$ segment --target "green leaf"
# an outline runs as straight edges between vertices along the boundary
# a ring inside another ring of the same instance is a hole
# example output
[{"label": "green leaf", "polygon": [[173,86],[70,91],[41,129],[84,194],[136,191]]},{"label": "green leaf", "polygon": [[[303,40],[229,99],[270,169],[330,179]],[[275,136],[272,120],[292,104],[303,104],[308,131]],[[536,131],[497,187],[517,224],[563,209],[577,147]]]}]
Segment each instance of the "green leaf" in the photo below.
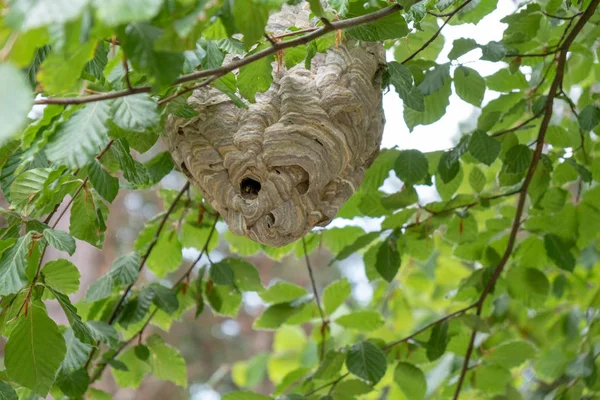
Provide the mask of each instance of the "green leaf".
[{"label": "green leaf", "polygon": [[308,0],[309,4],[310,4],[310,8],[313,14],[317,17],[322,18],[320,17],[325,17],[325,11],[324,11],[322,6],[320,0]]},{"label": "green leaf", "polygon": [[450,63],[445,63],[447,64],[436,65],[433,70],[427,71],[423,80],[418,87],[424,95],[430,95],[439,91],[444,85],[444,84],[450,80]]},{"label": "green leaf", "polygon": [[288,282],[280,281],[272,285],[261,292],[259,294],[263,301],[274,304],[279,303],[283,303],[291,301],[303,296],[307,294],[307,290],[304,288],[294,284]]},{"label": "green leaf", "polygon": [[510,372],[504,368],[496,365],[483,365],[473,371],[474,376],[475,387],[485,393],[490,394],[502,393],[504,391],[507,384],[512,378]]},{"label": "green leaf", "polygon": [[148,287],[152,290],[153,296],[152,301],[159,309],[164,311],[169,314],[174,314],[178,310],[179,306],[179,302],[177,297],[177,293],[172,289],[166,287],[158,283],[153,283]]},{"label": "green leaf", "polygon": [[50,139],[45,149],[48,159],[57,163],[68,166],[73,169],[80,168],[89,163],[100,151],[108,142],[107,131],[108,133],[107,122],[109,111],[109,105],[105,102],[100,101],[86,104],[58,127],[56,132]]},{"label": "green leaf", "polygon": [[520,267],[515,267],[508,272],[506,277],[510,296],[523,302],[526,306],[535,307],[543,305],[548,295],[550,288],[550,284],[544,273],[537,269]]},{"label": "green leaf", "polygon": [[408,399],[415,400],[423,400],[427,391],[427,384],[424,373],[418,367],[406,362],[399,362],[394,371],[394,380]]},{"label": "green leaf", "polygon": [[71,209],[70,222],[70,232],[74,237],[87,242],[99,248],[102,244],[104,239],[104,232],[106,228],[104,221],[108,216],[108,210],[104,204],[98,199],[93,197],[93,193],[85,187],[77,197],[76,195]]},{"label": "green leaf", "polygon": [[481,60],[491,61],[492,62],[496,62],[500,61],[504,58],[506,54],[506,50],[504,46],[500,43],[495,41],[490,41],[487,45],[481,46],[482,54]]},{"label": "green leaf", "polygon": [[45,92],[53,94],[58,94],[70,92],[77,90],[79,85],[81,85],[80,74],[86,65],[94,56],[96,45],[96,41],[88,41],[88,42],[76,47],[71,51],[69,51],[65,54],[55,51],[51,51],[48,56],[41,65],[37,78],[39,82],[43,87]]},{"label": "green leaf", "polygon": [[529,146],[519,144],[509,149],[504,156],[504,171],[511,174],[518,174],[523,172],[527,170],[531,162],[532,155],[532,151],[527,147]]},{"label": "green leaf", "polygon": [[478,45],[474,39],[464,38],[461,38],[454,40],[452,49],[448,55],[448,59],[455,60],[474,49],[478,48]]},{"label": "green leaf", "polygon": [[476,70],[466,67],[461,66],[454,71],[454,83],[457,95],[465,101],[477,107],[481,106],[486,88],[486,84],[484,80]]},{"label": "green leaf", "polygon": [[61,370],[56,380],[56,384],[65,395],[69,396],[69,398],[80,398],[87,390],[90,382],[90,378],[87,372],[87,370],[83,368],[69,373]]},{"label": "green leaf", "polygon": [[47,395],[54,382],[56,374],[66,354],[66,347],[64,338],[60,333],[56,324],[48,316],[45,309],[41,305],[34,303],[29,307],[28,312],[21,315],[5,346],[5,364],[8,374],[13,381],[29,389],[43,397]]},{"label": "green leaf", "polygon": [[449,341],[448,332],[448,324],[447,320],[437,324],[432,328],[431,335],[427,344],[427,357],[429,361],[434,361],[442,356],[446,350]]},{"label": "green leaf", "polygon": [[116,285],[123,286],[133,284],[137,279],[139,273],[140,263],[140,257],[138,253],[134,252],[121,256],[114,261],[108,274]]},{"label": "green leaf", "polygon": [[[406,22],[399,11],[380,19],[374,22],[365,24],[350,28],[346,31],[349,36],[355,39],[363,41],[372,42],[381,41],[389,39],[396,39],[406,36],[409,32]],[[350,2],[348,11],[346,17],[350,18],[371,13],[388,5],[382,1],[375,1],[367,4],[377,4],[377,7],[370,6],[368,7],[363,7],[363,3],[359,2]]]},{"label": "green leaf", "polygon": [[211,265],[209,273],[210,277],[214,282],[215,284],[222,285],[232,285],[234,282],[234,275],[233,271],[230,267],[227,262],[218,262]]},{"label": "green leaf", "polygon": [[576,261],[570,250],[569,246],[558,236],[554,234],[546,234],[544,237],[544,246],[547,254],[552,261],[560,268],[571,272],[574,269]]},{"label": "green leaf", "polygon": [[83,323],[80,316],[77,313],[77,309],[72,304],[68,296],[57,291],[52,288],[49,288],[51,292],[63,309],[75,336],[78,339],[83,343],[90,344],[94,343],[91,331],[88,326]]},{"label": "green leaf", "polygon": [[45,238],[51,246],[58,250],[67,252],[70,256],[74,254],[76,248],[76,244],[74,238],[68,233],[64,231],[52,229],[47,229],[43,230],[43,234]]},{"label": "green leaf", "polygon": [[412,131],[416,125],[429,125],[439,120],[446,113],[446,109],[449,104],[449,99],[451,92],[450,80],[447,80],[443,87],[436,92],[424,97],[424,112],[419,112],[408,108],[404,108],[404,119],[410,131]]},{"label": "green leaf", "polygon": [[484,356],[484,361],[499,365],[506,368],[512,368],[520,365],[527,360],[533,358],[536,352],[535,348],[527,342],[521,341],[512,341],[514,342],[504,343],[487,352]]},{"label": "green leaf", "polygon": [[124,35],[119,35],[120,43],[133,66],[136,70],[149,72],[156,81],[158,85],[163,86],[170,84],[178,77],[182,68],[184,59],[182,53],[174,53],[163,51],[156,51],[154,48],[154,43],[163,33],[161,29],[145,22],[135,22],[126,26]]},{"label": "green leaf", "polygon": [[424,111],[424,96],[421,90],[413,85],[413,76],[409,69],[397,62],[388,63],[387,72],[389,75],[389,81],[394,87],[399,96],[403,101],[405,106],[420,112]]},{"label": "green leaf", "polygon": [[401,262],[401,258],[396,245],[396,234],[391,234],[388,238],[381,243],[377,252],[375,267],[377,271],[387,282],[391,282],[396,275],[400,267]]},{"label": "green leaf", "polygon": [[116,125],[125,130],[142,133],[148,129],[155,127],[159,121],[159,117],[156,103],[148,93],[141,93],[134,95],[121,97],[116,99],[112,102],[111,110],[113,114],[113,120]]},{"label": "green leaf", "polygon": [[136,356],[134,347],[131,347],[121,354],[118,359],[127,366],[127,371],[123,371],[115,369],[112,370],[116,383],[121,387],[128,387],[137,388],[145,376],[151,369],[150,364],[140,359]]},{"label": "green leaf", "polygon": [[341,372],[344,362],[346,358],[346,354],[339,351],[331,350],[326,353],[324,358],[315,372],[313,376],[314,379],[325,380],[330,380],[335,378],[339,376]]},{"label": "green leaf", "polygon": [[119,182],[118,178],[111,176],[98,161],[94,159],[88,168],[89,179],[96,191],[106,200],[112,203],[119,191]]},{"label": "green leaf", "polygon": [[359,250],[367,246],[381,235],[377,232],[372,232],[367,234],[366,234],[359,237],[351,244],[343,248],[336,256],[332,262],[342,260],[350,256]]},{"label": "green leaf", "polygon": [[429,42],[435,33],[439,28],[436,18],[427,15],[420,23],[420,28],[423,30],[416,30],[412,33],[406,36],[406,38],[398,42],[394,52],[395,61],[402,62],[414,53],[418,49],[427,43],[429,44],[417,55],[416,59],[435,60],[440,53],[444,45],[444,35],[439,35],[431,42]]},{"label": "green leaf", "polygon": [[343,279],[335,281],[328,285],[323,291],[323,304],[324,310],[327,315],[331,315],[338,307],[344,303],[346,299],[350,296],[351,292],[351,286],[347,279],[343,277]]},{"label": "green leaf", "polygon": [[150,178],[150,184],[155,184],[159,182],[164,177],[170,173],[174,169],[174,164],[171,156],[169,152],[160,153],[145,164],[148,174]]},{"label": "green leaf", "polygon": [[278,328],[288,320],[288,319],[297,314],[302,310],[303,303],[298,304],[287,302],[285,303],[280,303],[269,306],[255,321],[253,325],[253,329],[264,329],[269,330]]},{"label": "green leaf", "polygon": [[470,139],[468,149],[471,155],[479,161],[488,166],[494,162],[500,153],[502,147],[501,143],[493,139],[484,132],[478,130],[473,133]]},{"label": "green leaf", "polygon": [[36,202],[40,195],[52,171],[50,168],[33,168],[17,176],[11,186],[11,195],[12,205],[17,211],[26,216],[33,214],[37,211]]},{"label": "green leaf", "polygon": [[111,149],[112,154],[114,154],[123,172],[125,179],[136,185],[146,185],[149,181],[148,173],[144,165],[136,160],[132,157],[128,143],[126,140],[122,139],[115,141]]},{"label": "green leaf", "polygon": [[96,14],[99,20],[110,26],[116,26],[126,24],[130,22],[149,20],[153,18],[159,12],[164,0],[92,0],[92,4],[96,10]]},{"label": "green leaf", "polygon": [[355,329],[364,332],[369,332],[377,329],[383,326],[384,322],[380,314],[375,311],[356,311],[337,318],[334,322],[348,329]]},{"label": "green leaf", "polygon": [[513,74],[507,69],[501,69],[493,74],[485,78],[486,83],[488,88],[495,91],[502,92],[510,92],[513,90],[520,90],[527,89],[529,86],[527,81],[524,75],[519,71]]},{"label": "green leaf", "polygon": [[185,362],[183,358],[176,349],[166,344],[161,337],[157,335],[152,335],[147,341],[147,345],[150,351],[150,357],[148,361],[152,369],[153,374],[158,378],[172,382],[183,387],[187,387],[187,371]]},{"label": "green leaf", "polygon": [[272,400],[272,397],[256,393],[245,391],[238,391],[232,392],[223,395],[222,400]]},{"label": "green leaf", "polygon": [[31,109],[33,99],[33,95],[25,77],[18,69],[11,64],[7,63],[0,64],[0,87],[2,90],[0,93],[0,122],[0,145],[4,145],[16,132],[18,129],[24,125],[27,119],[27,115]]},{"label": "green leaf", "polygon": [[349,371],[358,377],[371,382],[373,384],[377,383],[385,374],[387,367],[387,362],[384,352],[378,347],[367,341],[363,341],[352,346],[348,352],[346,360],[346,366]]},{"label": "green leaf", "polygon": [[227,263],[227,264],[233,272],[233,280],[236,287],[242,291],[254,291],[259,292],[264,289],[261,282],[260,276],[256,268],[248,262],[241,259],[233,258],[227,258],[221,261],[221,263]]},{"label": "green leaf", "polygon": [[105,275],[91,284],[88,288],[85,296],[84,301],[89,302],[93,302],[109,297],[112,291],[113,285],[113,281],[109,275]]},{"label": "green leaf", "polygon": [[116,347],[119,343],[119,335],[113,326],[105,322],[101,321],[88,321],[87,324],[94,339],[103,343],[112,348]]},{"label": "green leaf", "polygon": [[452,151],[444,152],[440,158],[438,165],[438,174],[441,178],[446,185],[453,180],[457,175],[460,169],[460,163],[457,157],[454,156]]},{"label": "green leaf", "polygon": [[[339,394],[347,396],[353,396],[370,393],[373,389],[372,387],[362,380],[356,379],[346,379],[339,382],[335,387],[333,394]],[[326,400],[322,398],[321,398],[320,400]],[[332,399],[327,399],[328,400]]]},{"label": "green leaf", "polygon": [[427,174],[429,166],[428,161],[424,154],[417,150],[404,150],[399,152],[397,159],[394,166],[394,170],[399,178],[407,185],[411,185],[417,183],[425,178]]},{"label": "green leaf", "polygon": [[596,127],[600,122],[600,107],[593,105],[587,105],[579,114],[579,124],[581,128],[585,131],[590,131]]},{"label": "green leaf", "polygon": [[253,0],[235,0],[232,6],[233,10],[233,16],[235,25],[243,35],[243,39],[244,45],[248,48],[259,40],[263,36],[269,15],[268,3],[264,3]]},{"label": "green leaf", "polygon": [[76,266],[66,259],[60,259],[46,263],[41,272],[46,284],[53,289],[66,294],[72,294],[78,292],[80,281],[80,274]]},{"label": "green leaf", "polygon": [[255,102],[255,94],[258,92],[264,92],[269,89],[273,80],[272,73],[272,57],[265,57],[241,68],[237,80],[238,89],[241,95],[253,103]]},{"label": "green leaf", "polygon": [[211,307],[216,314],[235,317],[237,314],[242,301],[242,295],[234,286],[216,285],[209,289],[211,290],[205,289],[204,291]]},{"label": "green leaf", "polygon": [[87,361],[92,348],[92,346],[83,343],[74,336],[73,330],[69,328],[64,331],[63,335],[66,346],[66,354],[60,368],[63,372],[73,372],[83,367]]},{"label": "green leaf", "polygon": [[4,382],[0,382],[0,399],[3,400],[18,400],[18,396],[14,389],[8,384]]},{"label": "green leaf", "polygon": [[484,173],[479,168],[475,167],[469,172],[469,183],[471,187],[475,192],[480,193],[484,189],[486,182],[486,177]]},{"label": "green leaf", "polygon": [[26,271],[27,267],[27,258],[33,246],[32,238],[33,232],[32,232],[18,238],[15,244],[3,253],[0,259],[0,295],[5,296],[9,294],[16,293],[26,285],[27,281]]},{"label": "green leaf", "polygon": [[180,265],[182,258],[182,246],[176,231],[172,230],[166,230],[161,233],[156,244],[147,260],[147,266],[158,278],[162,278],[171,272],[175,271]]}]

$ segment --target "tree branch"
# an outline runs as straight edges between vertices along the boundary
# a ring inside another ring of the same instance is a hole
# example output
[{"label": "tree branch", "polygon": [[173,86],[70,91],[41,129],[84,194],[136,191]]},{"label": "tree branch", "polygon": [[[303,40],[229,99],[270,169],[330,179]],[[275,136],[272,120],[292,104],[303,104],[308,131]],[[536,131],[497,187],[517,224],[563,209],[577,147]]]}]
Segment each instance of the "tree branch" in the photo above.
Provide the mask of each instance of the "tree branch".
[{"label": "tree branch", "polygon": [[[365,15],[329,23],[329,24],[318,28],[298,38],[287,41],[277,43],[263,50],[246,57],[217,68],[202,70],[182,76],[175,81],[173,85],[194,81],[201,78],[215,77],[215,79],[241,67],[266,57],[284,49],[303,45],[333,31],[345,29],[373,22],[393,14],[403,9],[398,3]],[[92,96],[65,98],[46,98],[35,100],[33,104],[60,104],[64,105],[81,104],[98,101],[114,99],[140,93],[148,93],[152,91],[152,86],[141,86],[122,91],[110,92]]]},{"label": "tree branch", "polygon": [[[147,249],[140,262],[138,269],[138,274],[142,270],[146,262],[158,240],[159,236],[165,225],[170,215],[173,211],[179,200],[189,187],[190,183],[186,181],[186,183],[177,195],[164,215]],[[134,282],[128,285],[108,318],[107,323],[110,325],[114,324],[118,315],[120,309],[122,305],[135,283]],[[84,368],[87,369],[99,345],[99,341],[97,341],[96,346],[92,348],[89,356]]]},{"label": "tree branch", "polygon": [[[144,324],[137,333],[128,340],[122,343],[120,347],[115,350],[111,357],[101,362],[96,368],[90,380],[90,384],[94,382],[101,376],[109,361],[114,359],[131,343],[137,338],[140,343],[145,330],[159,309],[157,307],[149,316]],[[180,284],[191,272],[206,252],[211,239],[215,231],[219,216],[217,215],[204,245],[200,254],[188,270],[173,286],[177,295],[181,288]],[[91,359],[91,354],[86,367],[86,369]]]},{"label": "tree branch", "polygon": [[318,292],[315,281],[313,271],[308,254],[306,244],[305,238],[302,236],[302,241],[304,253],[304,256],[309,274],[311,284],[315,298],[316,303],[319,311],[322,323],[321,327],[321,331],[322,341],[320,351],[320,358],[321,362],[324,359],[325,351],[326,329],[327,331],[328,322],[323,311],[319,297]]},{"label": "tree branch", "polygon": [[411,60],[415,57],[422,51],[430,45],[439,35],[443,29],[454,16],[462,9],[472,1],[470,0],[466,0],[463,4],[458,7],[453,11],[447,14],[443,14],[448,17],[444,22],[429,40],[423,44],[420,48],[400,63],[404,64]]},{"label": "tree branch", "polygon": [[[544,108],[544,115],[542,120],[537,138],[536,147],[519,196],[516,211],[506,249],[500,261],[496,267],[493,274],[484,288],[477,302],[476,316],[480,316],[482,312],[484,302],[500,276],[513,250],[524,210],[527,194],[527,190],[532,180],[543,151],[546,133],[552,116],[554,99],[558,94],[561,86],[565,68],[568,50],[586,23],[593,15],[600,2],[600,0],[592,0],[587,8],[571,32],[560,47],[555,77],[551,85]],[[469,362],[474,349],[474,343],[477,329],[474,329],[472,333],[459,378],[456,390],[453,397],[454,400],[458,400],[467,371]]]}]

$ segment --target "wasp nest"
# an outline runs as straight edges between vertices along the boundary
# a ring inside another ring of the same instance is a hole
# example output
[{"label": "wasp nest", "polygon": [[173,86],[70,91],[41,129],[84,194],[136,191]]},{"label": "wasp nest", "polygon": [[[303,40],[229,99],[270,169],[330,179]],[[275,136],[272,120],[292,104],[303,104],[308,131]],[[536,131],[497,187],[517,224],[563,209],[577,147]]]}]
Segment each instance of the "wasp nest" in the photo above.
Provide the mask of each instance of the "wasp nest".
[{"label": "wasp nest", "polygon": [[[378,154],[384,123],[382,106],[381,75],[385,65],[385,53],[382,44],[361,42],[348,39],[313,58],[310,71],[300,64],[288,70],[274,68],[274,80],[269,90],[257,96],[257,100],[246,109],[237,107],[229,98],[216,89],[208,87],[196,90],[187,102],[200,114],[190,119],[170,117],[166,130],[170,150],[175,162],[228,224],[234,234],[246,236],[255,241],[272,246],[282,246],[300,238],[316,226],[325,226],[334,218],[342,205],[355,191],[363,179],[365,170]],[[297,19],[304,17],[304,26],[308,25],[308,12],[296,6],[271,17],[268,29],[272,32],[291,25],[301,26]]]}]

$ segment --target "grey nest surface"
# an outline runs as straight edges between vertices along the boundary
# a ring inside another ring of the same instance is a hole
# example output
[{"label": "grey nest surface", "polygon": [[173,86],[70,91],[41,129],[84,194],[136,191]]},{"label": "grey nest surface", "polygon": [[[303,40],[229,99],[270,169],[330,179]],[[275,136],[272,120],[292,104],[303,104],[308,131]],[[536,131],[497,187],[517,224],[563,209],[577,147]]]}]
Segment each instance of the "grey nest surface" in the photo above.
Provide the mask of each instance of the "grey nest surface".
[{"label": "grey nest surface", "polygon": [[[171,154],[176,164],[226,222],[233,233],[270,246],[282,246],[297,240],[316,226],[325,226],[335,217],[341,207],[359,187],[365,172],[379,152],[384,122],[382,103],[381,77],[385,67],[385,50],[380,43],[359,42],[348,39],[313,58],[310,71],[302,64],[289,69],[273,70],[273,83],[265,93],[258,94],[255,103],[249,104],[247,109],[237,107],[228,96],[209,86],[195,91],[187,101],[199,114],[189,120],[171,115],[167,123],[166,135]],[[289,26],[310,27],[306,7],[288,7],[271,17],[267,29],[276,34]]]}]

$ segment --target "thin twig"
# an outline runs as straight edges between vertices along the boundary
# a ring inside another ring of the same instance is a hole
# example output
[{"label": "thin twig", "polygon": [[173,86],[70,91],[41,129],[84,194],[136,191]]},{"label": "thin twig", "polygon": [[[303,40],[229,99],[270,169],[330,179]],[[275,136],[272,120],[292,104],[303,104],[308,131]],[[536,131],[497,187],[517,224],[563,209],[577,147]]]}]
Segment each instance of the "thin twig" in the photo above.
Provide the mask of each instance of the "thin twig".
[{"label": "thin twig", "polygon": [[559,16],[550,14],[546,12],[542,11],[542,13],[546,16],[550,18],[562,20],[571,20],[583,14],[583,12],[580,12],[571,16],[566,17],[564,16]]},{"label": "thin twig", "polygon": [[189,92],[200,88],[206,86],[219,78],[215,76],[210,78],[209,78],[197,84],[190,87],[184,89],[179,92],[158,101],[159,106],[171,101],[177,97]]},{"label": "thin twig", "polygon": [[130,82],[128,63],[125,54],[123,54],[122,59],[122,65],[124,69],[125,79],[127,87],[130,91],[133,90],[133,86],[131,84],[131,80]]},{"label": "thin twig", "polygon": [[[122,343],[120,347],[116,349],[109,359],[102,361],[96,368],[90,380],[91,383],[96,381],[101,376],[109,361],[116,358],[125,348],[137,338],[139,343],[147,326],[148,326],[159,309],[155,309],[149,316],[144,324],[137,333],[128,340]],[[200,254],[188,270],[173,286],[177,295],[181,287],[180,283],[191,273],[195,266],[200,260],[203,254],[207,252],[210,241],[215,231],[219,216],[217,215],[204,245]],[[86,365],[86,369],[91,359],[91,355]]]},{"label": "thin twig", "polygon": [[331,386],[334,387],[351,373],[347,372],[346,373],[342,375],[333,381],[323,385],[304,394],[305,397],[311,396],[312,394],[316,393],[321,390]]},{"label": "thin twig", "polygon": [[[403,9],[398,3],[387,7],[365,15],[338,21],[332,22],[327,25],[320,27],[298,38],[287,41],[278,42],[277,44],[255,53],[245,58],[237,60],[217,68],[203,70],[184,75],[177,79],[174,83],[175,85],[213,76],[218,77],[222,76],[232,71],[273,54],[284,49],[303,45],[336,30],[345,29],[373,22],[393,14]],[[126,90],[106,93],[99,95],[79,97],[53,98],[36,99],[33,104],[81,104],[98,101],[113,99],[140,93],[148,93],[152,91],[152,86],[141,86]]]},{"label": "thin twig", "polygon": [[407,342],[430,328],[438,324],[448,320],[453,319],[462,315],[473,308],[477,307],[477,303],[475,303],[456,311],[441,318],[428,324],[410,335],[401,339],[390,343],[386,345],[381,349],[388,350],[393,347],[399,344]]},{"label": "thin twig", "polygon": [[525,126],[534,120],[540,117],[543,112],[543,110],[542,110],[537,113],[528,119],[524,121],[509,129],[504,130],[491,134],[490,137],[496,137],[501,136],[507,133],[513,132]]},{"label": "thin twig", "polygon": [[[530,165],[524,180],[521,192],[518,199],[515,215],[505,251],[501,259],[483,290],[477,302],[476,316],[481,316],[484,302],[500,276],[512,253],[521,222],[527,196],[527,190],[532,180],[543,151],[546,133],[552,116],[554,99],[558,94],[563,78],[568,50],[578,35],[597,8],[600,0],[592,0],[590,4],[562,45],[558,58],[555,77],[549,90],[544,110],[544,116],[542,120],[537,138],[537,142]],[[473,329],[453,399],[458,400],[473,351],[477,329]]]},{"label": "thin twig", "polygon": [[324,358],[325,352],[325,346],[326,334],[328,323],[323,310],[321,304],[317,288],[311,263],[308,255],[305,238],[302,236],[302,241],[304,253],[304,256],[309,274],[311,284],[315,298],[316,303],[319,311],[322,323],[321,328],[321,336],[322,336],[320,352],[320,358],[321,362]]},{"label": "thin twig", "polygon": [[401,63],[404,64],[416,57],[419,53],[428,47],[439,35],[443,29],[456,14],[467,5],[472,1],[470,0],[466,0],[464,3],[448,14],[446,19],[444,22],[429,40],[424,43],[418,50],[413,53]]},{"label": "thin twig", "polygon": [[[158,241],[160,233],[161,233],[170,215],[174,210],[180,198],[187,190],[190,183],[186,181],[186,183],[177,195],[165,213],[149,245],[140,262],[138,269],[138,274],[142,270],[149,256]],[[114,324],[118,315],[120,309],[127,296],[136,282],[134,282],[128,285],[108,318],[107,323],[110,325]],[[96,346],[92,348],[92,349],[84,367],[87,369],[92,360],[99,345],[99,341],[97,341]]]}]

